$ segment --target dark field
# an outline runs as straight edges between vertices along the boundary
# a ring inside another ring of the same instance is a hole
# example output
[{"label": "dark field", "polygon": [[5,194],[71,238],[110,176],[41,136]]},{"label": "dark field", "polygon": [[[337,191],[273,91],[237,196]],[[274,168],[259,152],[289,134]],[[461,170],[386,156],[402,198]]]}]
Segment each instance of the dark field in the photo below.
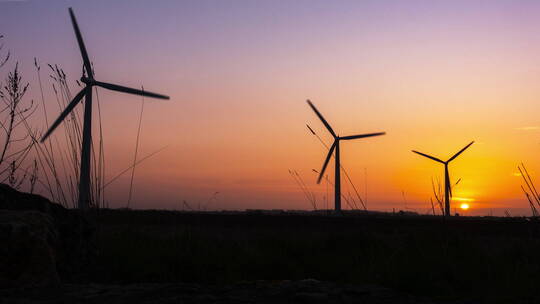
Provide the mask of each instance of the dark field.
[{"label": "dark field", "polygon": [[537,291],[540,280],[540,223],[526,219],[498,218],[453,218],[446,221],[438,217],[383,215],[332,216],[289,214],[284,215],[197,213],[154,211],[101,210],[99,215],[98,248],[100,253],[88,279],[97,283],[178,282],[209,284],[228,284],[240,281],[269,280],[296,280],[310,278],[341,283],[376,284],[419,296],[442,300],[466,299],[479,301],[504,302],[520,300],[524,302],[540,300]]}]

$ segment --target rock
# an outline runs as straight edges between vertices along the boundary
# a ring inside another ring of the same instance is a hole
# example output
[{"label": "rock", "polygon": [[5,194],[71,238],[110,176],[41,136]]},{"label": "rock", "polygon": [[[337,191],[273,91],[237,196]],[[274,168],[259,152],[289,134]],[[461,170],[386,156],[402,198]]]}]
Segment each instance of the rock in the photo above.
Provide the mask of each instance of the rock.
[{"label": "rock", "polygon": [[58,242],[58,234],[54,226],[52,218],[44,213],[33,211],[0,211],[0,241],[2,245],[0,251],[0,288],[41,287],[55,287],[59,286],[60,282],[56,267],[56,263],[55,248]]},{"label": "rock", "polygon": [[70,211],[62,206],[62,205],[51,202],[47,199],[39,195],[21,192],[18,191],[6,184],[0,184],[0,209],[15,210],[33,210],[42,212],[50,215],[55,218],[60,217],[70,212]]},{"label": "rock", "polygon": [[88,215],[82,215],[78,211],[65,208],[61,205],[50,201],[39,195],[20,192],[5,184],[0,184],[0,210],[7,210],[18,211],[29,210],[42,212],[51,218],[58,235],[57,240],[54,247],[56,260],[57,270],[62,279],[66,279],[71,281],[77,280],[79,276],[85,273],[84,268],[91,263],[97,253],[94,240],[95,229],[95,225],[90,222]]}]

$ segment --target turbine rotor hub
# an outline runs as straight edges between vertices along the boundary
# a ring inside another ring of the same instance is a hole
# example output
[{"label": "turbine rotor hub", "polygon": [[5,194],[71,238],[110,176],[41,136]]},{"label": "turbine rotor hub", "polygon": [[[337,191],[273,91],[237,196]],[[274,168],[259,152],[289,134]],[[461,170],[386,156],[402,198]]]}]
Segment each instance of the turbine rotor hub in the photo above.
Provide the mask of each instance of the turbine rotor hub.
[{"label": "turbine rotor hub", "polygon": [[81,82],[85,83],[87,85],[91,86],[95,85],[95,80],[87,77],[81,77]]}]

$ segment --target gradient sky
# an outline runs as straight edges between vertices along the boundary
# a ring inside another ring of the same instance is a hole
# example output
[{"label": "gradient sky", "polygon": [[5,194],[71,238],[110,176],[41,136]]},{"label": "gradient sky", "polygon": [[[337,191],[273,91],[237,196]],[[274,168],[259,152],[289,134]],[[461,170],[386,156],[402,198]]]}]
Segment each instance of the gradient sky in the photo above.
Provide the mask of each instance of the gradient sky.
[{"label": "gradient sky", "polygon": [[[446,159],[473,139],[477,142],[449,166],[452,180],[463,179],[453,192],[456,198],[472,199],[470,215],[508,209],[518,214],[528,213],[528,204],[518,185],[522,184],[516,166],[523,161],[534,177],[539,177],[538,151],[540,147],[540,1],[119,1],[0,1],[0,33],[32,86],[31,97],[38,98],[32,58],[62,66],[72,81],[79,78],[82,63],[66,8],[72,6],[75,11],[98,79],[168,94],[172,100],[146,102],[139,155],[147,154],[169,144],[168,148],[136,169],[134,208],[181,208],[180,201],[204,204],[215,191],[220,192],[209,209],[279,208],[288,209],[309,209],[310,205],[287,171],[297,169],[310,189],[317,194],[320,208],[327,186],[316,186],[314,169],[320,170],[326,151],[304,126],[307,122],[329,143],[331,138],[304,100],[311,99],[340,135],[385,131],[387,136],[346,142],[342,146],[342,163],[363,195],[367,183],[368,207],[375,210],[410,209],[425,213],[430,207],[431,177],[442,176],[443,166],[409,152],[412,148]],[[101,90],[108,178],[130,165],[134,149],[140,98]],[[106,190],[111,206],[122,207],[126,204],[130,175],[125,175]],[[49,114],[61,112],[48,92]],[[8,68],[0,71],[3,80]]]}]

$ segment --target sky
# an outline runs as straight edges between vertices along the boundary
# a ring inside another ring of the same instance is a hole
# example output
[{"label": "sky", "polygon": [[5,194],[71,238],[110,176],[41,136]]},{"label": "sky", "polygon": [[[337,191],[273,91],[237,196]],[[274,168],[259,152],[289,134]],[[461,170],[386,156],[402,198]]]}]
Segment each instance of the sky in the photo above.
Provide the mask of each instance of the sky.
[{"label": "sky", "polygon": [[[414,149],[446,160],[473,139],[475,143],[449,166],[452,182],[462,179],[454,189],[454,206],[465,200],[472,206],[465,214],[502,214],[506,209],[516,214],[529,214],[529,206],[521,190],[517,166],[523,161],[534,179],[540,172],[537,153],[540,147],[540,89],[540,3],[536,1],[198,1],[37,1],[0,1],[0,36],[12,55],[10,65],[0,70],[2,80],[17,61],[30,86],[28,98],[40,99],[33,57],[43,63],[59,64],[66,72],[74,93],[81,73],[82,62],[66,8],[74,8],[98,80],[136,87],[169,95],[170,101],[145,100],[139,151],[140,158],[167,145],[166,149],[140,164],[135,172],[133,208],[182,209],[182,201],[210,209],[312,209],[288,170],[296,170],[317,198],[318,209],[327,204],[327,184],[317,185],[313,169],[320,170],[328,150],[305,128],[308,123],[327,144],[333,139],[305,102],[310,98],[340,136],[383,131],[388,135],[345,142],[341,146],[341,161],[370,210],[407,210],[425,213],[431,210],[432,178],[442,178],[444,166],[410,152]],[[133,160],[141,98],[99,89],[106,156],[106,180],[130,166]],[[126,174],[107,187],[106,195],[111,207],[126,207],[131,175]],[[49,83],[45,85],[45,103],[51,120],[60,112]],[[40,111],[32,122],[37,126],[46,127]],[[343,193],[354,191],[344,182]],[[327,170],[332,180],[333,160]]]}]

